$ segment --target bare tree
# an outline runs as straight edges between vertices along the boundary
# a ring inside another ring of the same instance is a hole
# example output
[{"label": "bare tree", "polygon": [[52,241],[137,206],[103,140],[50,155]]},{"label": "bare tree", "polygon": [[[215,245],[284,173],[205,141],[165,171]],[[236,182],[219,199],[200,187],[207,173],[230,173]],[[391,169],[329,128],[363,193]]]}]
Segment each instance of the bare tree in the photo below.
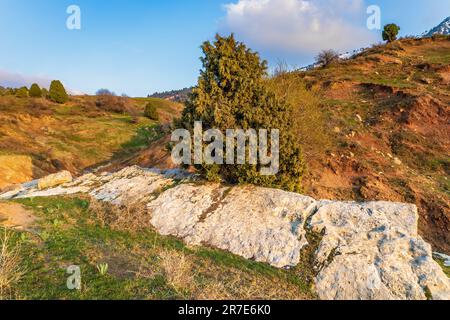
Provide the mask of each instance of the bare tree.
[{"label": "bare tree", "polygon": [[321,52],[316,56],[316,63],[322,66],[322,67],[326,67],[340,60],[339,55],[339,53],[334,50],[325,50]]},{"label": "bare tree", "polygon": [[101,89],[99,89],[96,93],[97,96],[115,96],[117,95],[113,92],[107,89],[103,88]]}]

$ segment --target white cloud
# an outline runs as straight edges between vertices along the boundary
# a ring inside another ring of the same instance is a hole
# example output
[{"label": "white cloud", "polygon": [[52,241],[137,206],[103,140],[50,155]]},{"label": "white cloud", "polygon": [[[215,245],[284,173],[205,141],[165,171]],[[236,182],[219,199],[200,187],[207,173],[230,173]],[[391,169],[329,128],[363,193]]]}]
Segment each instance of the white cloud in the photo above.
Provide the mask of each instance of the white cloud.
[{"label": "white cloud", "polygon": [[225,5],[226,15],[223,22],[226,30],[236,33],[240,39],[247,41],[251,44],[278,51],[303,54],[314,54],[323,49],[334,49],[340,51],[355,49],[369,44],[375,40],[375,36],[365,27],[366,11],[364,0],[237,0],[237,2]]},{"label": "white cloud", "polygon": [[[45,88],[49,88],[50,84],[53,79],[45,77],[35,76],[30,76],[17,73],[13,73],[5,70],[0,70],[0,86],[4,87],[8,87],[17,88],[25,86],[29,88],[33,83],[37,83],[41,87]],[[66,88],[69,94],[74,95],[83,95],[84,93],[78,90],[74,90],[69,88]]]},{"label": "white cloud", "polygon": [[32,83],[36,83],[42,87],[48,88],[52,80],[45,77],[30,76],[24,75],[18,73],[14,73],[4,70],[0,70],[0,86],[7,87],[20,87],[25,86],[30,87]]}]

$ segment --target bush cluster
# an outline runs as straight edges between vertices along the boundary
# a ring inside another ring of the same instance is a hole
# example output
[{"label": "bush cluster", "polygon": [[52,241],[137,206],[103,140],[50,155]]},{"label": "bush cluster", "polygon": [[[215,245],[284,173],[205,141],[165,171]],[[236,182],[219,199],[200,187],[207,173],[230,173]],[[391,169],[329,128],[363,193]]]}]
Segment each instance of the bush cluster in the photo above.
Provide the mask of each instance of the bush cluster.
[{"label": "bush cluster", "polygon": [[19,98],[25,98],[29,97],[34,98],[45,98],[57,103],[64,103],[68,101],[69,97],[63,85],[60,81],[56,80],[51,82],[50,89],[42,88],[36,83],[32,84],[29,89],[25,86],[20,88],[5,88],[0,86],[0,96],[5,96],[10,95],[15,96]]},{"label": "bush cluster", "polygon": [[27,87],[22,87],[16,90],[18,91],[15,92],[15,96],[19,98],[26,98],[30,95],[29,94]]}]

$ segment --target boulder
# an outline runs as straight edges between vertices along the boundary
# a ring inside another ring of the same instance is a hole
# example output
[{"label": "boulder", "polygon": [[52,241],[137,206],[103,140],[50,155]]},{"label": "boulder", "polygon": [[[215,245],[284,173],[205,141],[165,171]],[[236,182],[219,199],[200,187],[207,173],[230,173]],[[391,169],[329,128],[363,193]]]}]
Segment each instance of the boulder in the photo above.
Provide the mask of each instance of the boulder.
[{"label": "boulder", "polygon": [[47,189],[59,186],[63,184],[72,182],[73,178],[70,172],[68,171],[61,171],[61,172],[47,176],[39,180],[38,185],[38,189],[41,190]]},{"label": "boulder", "polygon": [[324,236],[316,253],[316,259],[320,270],[315,280],[317,293],[322,299],[389,300],[405,299],[424,300],[430,295],[433,299],[450,299],[450,282],[437,263],[433,260],[431,248],[418,234],[417,228],[418,214],[415,205],[385,202],[370,202],[366,203],[322,201],[317,206],[317,211],[310,220],[309,227],[316,232],[323,232]]}]

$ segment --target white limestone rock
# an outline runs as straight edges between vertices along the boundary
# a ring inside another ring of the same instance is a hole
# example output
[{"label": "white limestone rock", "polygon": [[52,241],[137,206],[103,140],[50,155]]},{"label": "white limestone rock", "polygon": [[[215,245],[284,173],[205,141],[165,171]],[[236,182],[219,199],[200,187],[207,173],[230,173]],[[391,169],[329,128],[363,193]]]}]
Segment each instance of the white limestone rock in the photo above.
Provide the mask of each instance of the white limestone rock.
[{"label": "white limestone rock", "polygon": [[431,246],[425,243],[417,234],[417,208],[413,205],[383,202],[353,203],[323,201],[318,204],[316,213],[312,217],[309,225],[315,232],[324,232],[324,236],[316,253],[317,262],[322,266],[316,278],[316,289],[321,299],[390,299],[427,299],[427,292],[434,299],[450,299],[450,282],[442,270],[432,258]]},{"label": "white limestone rock", "polygon": [[418,235],[417,226],[418,218],[417,209],[414,205],[384,202],[361,203],[332,201],[318,201],[302,195],[271,189],[249,186],[230,187],[217,184],[203,183],[191,183],[196,178],[180,170],[164,171],[129,167],[115,173],[89,174],[54,188],[39,190],[37,181],[27,183],[9,193],[0,195],[0,199],[54,196],[81,193],[89,194],[97,199],[119,205],[125,205],[137,202],[146,204],[151,214],[151,223],[159,233],[178,237],[191,245],[207,245],[226,250],[246,258],[271,264],[276,267],[291,267],[300,263],[300,253],[307,243],[306,232],[324,233],[314,257],[317,263],[315,286],[318,296],[323,299],[450,299],[450,281],[432,257],[431,247]]},{"label": "white limestone rock", "polygon": [[210,184],[199,186],[185,184],[167,191],[148,205],[152,215],[152,224],[162,235],[173,235],[183,239],[191,245],[197,245],[204,244],[216,247],[256,261],[265,262],[277,267],[296,266],[299,262],[301,249],[307,243],[303,225],[309,209],[315,201],[311,198],[278,190],[253,187],[239,187],[229,188],[214,184]]}]

